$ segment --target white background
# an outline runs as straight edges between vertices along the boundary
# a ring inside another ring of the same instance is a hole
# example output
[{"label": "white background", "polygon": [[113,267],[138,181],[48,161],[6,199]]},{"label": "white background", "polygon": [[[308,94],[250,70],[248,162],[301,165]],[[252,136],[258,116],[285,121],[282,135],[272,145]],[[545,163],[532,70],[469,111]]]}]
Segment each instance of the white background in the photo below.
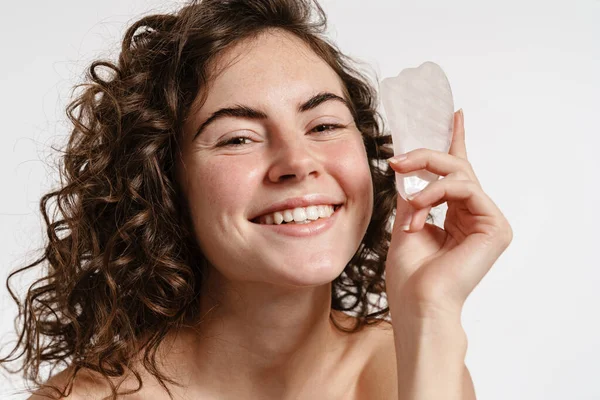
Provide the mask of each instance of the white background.
[{"label": "white background", "polygon": [[[598,202],[600,162],[595,154],[599,151],[600,71],[600,1],[596,0],[506,0],[494,2],[458,1],[387,1],[329,0],[322,3],[329,16],[331,36],[345,52],[367,62],[380,79],[431,59],[443,67],[452,85],[456,108],[464,108],[468,154],[484,189],[508,217],[514,231],[514,241],[466,302],[462,320],[470,342],[466,359],[480,400],[525,399],[529,400],[600,399],[600,323],[600,276],[597,252],[600,245]],[[115,59],[125,27],[143,14],[168,11],[177,4],[160,1],[91,1],[57,0],[3,4],[0,28],[0,167],[4,191],[0,197],[0,279],[3,283],[9,271],[32,260],[45,237],[39,209],[39,197],[58,181],[54,170],[46,164],[56,160],[51,146],[62,147],[70,130],[63,113],[73,85],[80,82],[91,60],[102,56]],[[16,309],[3,285],[0,291],[0,339],[4,345],[15,336],[11,331]],[[13,393],[23,384],[18,377],[0,376],[0,398],[21,399],[27,396]]]}]

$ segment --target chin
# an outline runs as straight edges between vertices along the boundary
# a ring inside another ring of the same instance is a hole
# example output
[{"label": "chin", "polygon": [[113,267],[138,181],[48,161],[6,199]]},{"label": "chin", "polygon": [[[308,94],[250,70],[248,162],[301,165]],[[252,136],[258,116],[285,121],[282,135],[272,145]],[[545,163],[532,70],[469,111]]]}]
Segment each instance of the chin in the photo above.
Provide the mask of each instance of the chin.
[{"label": "chin", "polygon": [[[309,257],[299,257],[296,259],[286,259],[279,263],[270,263],[262,265],[271,265],[269,276],[272,283],[277,284],[296,286],[306,286],[311,287],[324,285],[330,283],[342,273],[348,261],[340,259],[339,254],[333,257],[329,254],[312,253]],[[264,273],[263,279],[268,274]]]}]

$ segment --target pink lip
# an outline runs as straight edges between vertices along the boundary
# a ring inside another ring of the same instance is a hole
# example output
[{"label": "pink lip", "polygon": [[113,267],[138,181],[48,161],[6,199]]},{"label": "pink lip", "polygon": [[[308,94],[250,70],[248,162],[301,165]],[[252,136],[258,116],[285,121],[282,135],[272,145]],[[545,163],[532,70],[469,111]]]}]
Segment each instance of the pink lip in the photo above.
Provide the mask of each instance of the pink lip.
[{"label": "pink lip", "polygon": [[340,207],[329,217],[315,220],[306,224],[282,224],[278,225],[274,224],[256,224],[258,225],[279,234],[295,237],[306,237],[320,234],[328,230],[335,222],[340,211],[344,207]]}]

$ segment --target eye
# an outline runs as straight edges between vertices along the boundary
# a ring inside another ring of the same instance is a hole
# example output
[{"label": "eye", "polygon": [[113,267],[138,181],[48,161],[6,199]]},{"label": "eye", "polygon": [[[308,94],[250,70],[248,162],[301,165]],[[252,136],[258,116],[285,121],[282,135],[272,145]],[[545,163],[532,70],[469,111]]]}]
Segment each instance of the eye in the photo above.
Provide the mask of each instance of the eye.
[{"label": "eye", "polygon": [[[241,135],[243,136],[235,136],[218,143],[216,147],[239,147],[249,143],[254,140],[250,137]],[[327,132],[346,127],[345,125],[337,124],[319,124],[310,131],[320,133]]]},{"label": "eye", "polygon": [[241,146],[245,144],[244,141],[249,141],[253,140],[250,137],[246,136],[236,136],[218,143],[217,147],[237,147]]},{"label": "eye", "polygon": [[331,131],[337,129],[346,127],[344,125],[336,124],[321,124],[316,126],[310,131],[319,133],[324,132]]}]

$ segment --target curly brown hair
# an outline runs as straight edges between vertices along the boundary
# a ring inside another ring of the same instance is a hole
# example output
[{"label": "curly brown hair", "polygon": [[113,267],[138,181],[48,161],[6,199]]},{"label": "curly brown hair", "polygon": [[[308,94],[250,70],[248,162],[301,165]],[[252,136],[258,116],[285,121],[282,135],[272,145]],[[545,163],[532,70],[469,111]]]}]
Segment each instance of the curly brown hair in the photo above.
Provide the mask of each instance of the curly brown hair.
[{"label": "curly brown hair", "polygon": [[[241,40],[255,37],[266,29],[279,28],[300,38],[338,74],[351,104],[354,120],[363,137],[374,188],[372,218],[360,246],[342,273],[332,283],[332,309],[354,314],[356,323],[349,329],[342,327],[330,316],[337,329],[355,333],[365,326],[389,320],[389,308],[380,306],[379,300],[385,296],[384,264],[391,236],[390,227],[396,203],[394,173],[384,161],[393,155],[390,135],[383,134],[383,121],[376,109],[377,101],[375,86],[324,34],[327,24],[326,15],[315,0],[206,0],[189,2],[176,13],[145,16],[126,29],[118,62],[96,60],[90,65],[86,82],[75,87],[83,89],[67,107],[67,115],[73,127],[60,164],[61,187],[42,196],[39,207],[47,226],[48,241],[42,257],[10,274],[6,284],[20,311],[16,319],[18,341],[7,356],[0,359],[2,365],[23,358],[20,370],[26,379],[41,387],[40,366],[46,362],[56,368],[61,362],[74,367],[64,390],[50,385],[60,397],[69,395],[77,371],[84,368],[97,372],[108,381],[114,400],[118,389],[110,379],[123,376],[126,368],[131,368],[131,359],[143,351],[142,364],[171,395],[164,382],[178,384],[157,370],[156,351],[168,332],[197,319],[199,293],[207,265],[196,241],[183,195],[174,176],[184,121],[197,94],[209,83],[208,65],[216,56]],[[39,265],[48,269],[29,288],[22,303],[9,284],[12,277]],[[54,199],[60,216],[52,220],[48,202]],[[143,383],[138,372],[132,369],[140,387]]]}]

